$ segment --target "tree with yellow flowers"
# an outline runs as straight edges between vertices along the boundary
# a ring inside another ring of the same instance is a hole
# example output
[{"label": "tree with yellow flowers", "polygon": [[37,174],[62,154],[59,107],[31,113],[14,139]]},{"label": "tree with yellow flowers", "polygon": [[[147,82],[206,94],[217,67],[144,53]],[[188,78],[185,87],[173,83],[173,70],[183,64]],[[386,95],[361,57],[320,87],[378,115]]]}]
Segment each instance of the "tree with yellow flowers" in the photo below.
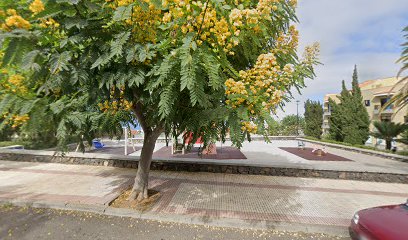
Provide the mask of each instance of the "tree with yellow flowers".
[{"label": "tree with yellow flowers", "polygon": [[[228,133],[234,145],[238,146],[253,133],[268,135],[268,124],[277,108],[290,98],[290,90],[303,88],[305,78],[314,78],[313,65],[317,63],[318,45],[307,47],[302,58],[297,55],[298,32],[293,24],[296,20],[296,0],[208,0],[204,1],[174,0],[35,0],[26,4],[16,3],[3,4],[0,21],[4,53],[3,67],[7,69],[17,68],[27,84],[36,95],[24,100],[33,102],[38,99],[47,99],[49,112],[58,123],[57,137],[63,142],[70,135],[86,134],[91,138],[96,131],[106,131],[117,128],[120,121],[136,118],[144,132],[144,141],[131,198],[140,200],[147,197],[148,175],[156,140],[162,132],[176,136],[184,132],[193,132],[196,136],[201,135],[206,143],[215,139],[224,140]],[[0,106],[1,111],[24,113],[17,103],[25,97],[8,94]],[[29,122],[34,121],[28,110]]]}]

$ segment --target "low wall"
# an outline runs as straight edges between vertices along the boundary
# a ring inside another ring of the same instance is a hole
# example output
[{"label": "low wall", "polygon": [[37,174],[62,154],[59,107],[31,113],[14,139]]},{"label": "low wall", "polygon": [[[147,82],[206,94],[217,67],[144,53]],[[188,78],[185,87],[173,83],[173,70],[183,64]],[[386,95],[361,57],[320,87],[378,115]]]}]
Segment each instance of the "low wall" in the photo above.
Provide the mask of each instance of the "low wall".
[{"label": "low wall", "polygon": [[[269,140],[273,141],[274,140],[295,140],[299,137],[297,136],[268,136]],[[256,136],[251,136],[251,140],[254,141],[264,141],[264,137],[262,136],[254,135]],[[139,137],[135,138],[133,138],[133,142],[136,143],[143,143],[143,138]],[[161,137],[159,137],[156,142],[163,143],[167,142],[166,141],[165,138]],[[229,141],[230,141],[230,138],[228,137],[224,140]],[[170,144],[172,142],[170,138],[169,140]]]},{"label": "low wall", "polygon": [[[408,183],[408,175],[387,173],[363,172],[326,170],[298,168],[289,168],[266,166],[254,166],[246,164],[228,164],[212,162],[208,163],[189,161],[161,159],[156,159],[152,161],[151,170],[177,171],[198,172],[225,173],[232,174],[243,174],[279,176],[318,178],[341,179],[370,181],[381,182],[404,183]],[[54,163],[73,164],[99,166],[108,166],[124,168],[132,168],[136,169],[138,164],[138,157],[131,156],[127,156],[92,154],[72,153],[63,155],[50,151],[39,151],[23,150],[15,153],[11,150],[0,152],[0,159],[12,161],[35,162]]]},{"label": "low wall", "polygon": [[368,155],[381,157],[395,160],[408,163],[408,156],[406,156],[395,154],[383,152],[381,152],[373,150],[360,148],[331,143],[324,142],[320,141],[311,140],[303,138],[297,138],[297,140],[316,144],[324,145],[329,147],[351,151]]}]

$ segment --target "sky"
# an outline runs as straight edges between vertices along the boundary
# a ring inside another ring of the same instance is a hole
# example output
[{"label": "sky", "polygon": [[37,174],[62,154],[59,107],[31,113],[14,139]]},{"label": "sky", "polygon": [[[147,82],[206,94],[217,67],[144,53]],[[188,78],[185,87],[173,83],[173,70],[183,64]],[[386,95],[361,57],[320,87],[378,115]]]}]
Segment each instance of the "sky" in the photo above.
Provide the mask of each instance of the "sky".
[{"label": "sky", "polygon": [[285,105],[284,110],[278,111],[277,116],[281,118],[289,114],[296,114],[296,100],[300,100],[299,109],[299,115],[304,113],[304,102],[309,99],[322,101],[325,94],[341,92],[341,81],[345,80],[349,87],[354,66],[357,65],[360,83],[366,80],[396,76],[401,65],[396,63],[402,51],[401,45],[404,41],[402,29],[408,25],[408,0],[342,0],[338,1],[330,0],[299,0],[297,15],[300,21],[297,25],[300,35],[299,55],[301,55],[305,46],[319,42],[321,47],[320,61],[323,64],[316,67],[316,78],[312,80],[306,79],[307,87],[301,90],[302,95],[294,94],[294,99]]}]

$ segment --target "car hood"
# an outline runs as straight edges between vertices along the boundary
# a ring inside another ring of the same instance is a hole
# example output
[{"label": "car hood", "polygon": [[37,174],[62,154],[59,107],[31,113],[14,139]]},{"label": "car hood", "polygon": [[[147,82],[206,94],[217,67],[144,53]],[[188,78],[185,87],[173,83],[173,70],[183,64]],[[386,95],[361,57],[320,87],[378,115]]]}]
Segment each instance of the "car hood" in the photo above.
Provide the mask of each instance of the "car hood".
[{"label": "car hood", "polygon": [[367,230],[374,236],[378,239],[387,240],[391,240],[408,239],[408,206],[402,204],[400,205],[396,205],[379,207],[362,210],[358,212],[360,219],[359,224]]}]

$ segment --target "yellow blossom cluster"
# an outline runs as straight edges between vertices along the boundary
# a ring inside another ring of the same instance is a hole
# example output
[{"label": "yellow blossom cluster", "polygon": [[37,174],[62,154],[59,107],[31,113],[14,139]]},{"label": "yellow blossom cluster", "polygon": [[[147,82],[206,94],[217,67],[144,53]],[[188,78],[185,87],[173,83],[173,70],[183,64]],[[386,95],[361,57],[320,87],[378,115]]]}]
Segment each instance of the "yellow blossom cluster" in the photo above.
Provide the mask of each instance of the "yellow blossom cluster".
[{"label": "yellow blossom cluster", "polygon": [[8,9],[6,12],[6,16],[5,22],[0,25],[0,29],[2,29],[6,31],[10,31],[14,28],[30,29],[31,28],[31,24],[21,16],[16,13],[18,12],[14,9]]},{"label": "yellow blossom cluster", "polygon": [[[273,12],[278,10],[279,3],[290,0],[260,0],[255,8],[243,8],[237,6],[242,6],[241,1],[236,1],[236,7],[232,9],[229,15],[224,16],[218,11],[212,2],[196,0],[162,0],[160,9],[156,7],[150,0],[142,0],[148,5],[148,9],[140,7],[140,4],[133,6],[132,17],[124,21],[126,24],[134,26],[134,37],[136,41],[143,42],[155,42],[157,37],[158,28],[160,24],[164,24],[166,29],[170,29],[170,33],[174,38],[175,43],[178,35],[185,35],[191,32],[197,33],[195,40],[199,46],[205,42],[217,51],[222,50],[230,55],[234,54],[233,48],[239,44],[239,38],[241,31],[248,28],[261,33],[261,28],[259,22],[265,20],[271,20],[271,16]],[[134,3],[134,0],[106,0],[108,7],[114,9]],[[293,45],[298,44],[294,32],[288,33],[293,39]],[[287,37],[281,37],[282,43],[288,41]],[[249,7],[251,4],[247,2],[244,4]]]},{"label": "yellow blossom cluster", "polygon": [[40,0],[35,0],[30,4],[29,9],[33,14],[34,15],[35,15],[45,10],[45,7],[42,1]]},{"label": "yellow blossom cluster", "polygon": [[[181,29],[182,34],[186,34],[190,32],[197,32],[198,34],[197,44],[200,45],[205,41],[214,48],[217,44],[226,52],[234,53],[230,51],[234,46],[239,45],[238,39],[233,37],[239,35],[239,31],[233,31],[230,26],[228,19],[218,14],[216,10],[212,4],[208,2],[194,1],[190,2],[189,0],[167,0],[162,4],[170,10],[163,14],[162,23],[169,23],[185,16],[186,21],[180,25],[176,24],[173,26],[174,30]],[[192,8],[201,10],[198,14]]]},{"label": "yellow blossom cluster", "polygon": [[242,124],[241,129],[242,131],[246,131],[250,133],[256,133],[258,129],[257,125],[254,124],[254,123],[246,121],[244,121],[240,124]]},{"label": "yellow blossom cluster", "polygon": [[225,82],[227,99],[226,104],[234,108],[243,106],[247,109],[249,113],[255,115],[256,113],[273,111],[282,99],[283,95],[281,89],[285,89],[290,83],[294,69],[289,63],[282,68],[280,67],[274,54],[269,53],[267,54],[260,54],[254,67],[245,71],[240,71],[239,74],[240,80],[237,81],[231,78]]},{"label": "yellow blossom cluster", "polygon": [[274,53],[281,52],[284,54],[286,54],[292,50],[296,50],[298,46],[299,38],[299,33],[295,26],[293,25],[291,26],[290,26],[287,33],[281,32],[280,33],[276,40],[275,44]]},{"label": "yellow blossom cluster", "polygon": [[312,45],[305,48],[305,51],[303,55],[303,62],[310,65],[315,63],[317,60],[317,56],[319,55],[320,51],[320,44],[316,42]]},{"label": "yellow blossom cluster", "polygon": [[289,0],[289,4],[294,7],[296,7],[298,3],[298,1],[296,0]]},{"label": "yellow blossom cluster", "polygon": [[40,22],[39,26],[43,28],[57,28],[61,25],[59,23],[52,18],[45,19],[41,18],[40,20],[39,18]]},{"label": "yellow blossom cluster", "polygon": [[235,81],[231,78],[225,82],[225,84],[228,89],[226,92],[226,94],[236,93],[246,95],[244,94],[248,94],[247,93],[245,85],[242,81]]},{"label": "yellow blossom cluster", "polygon": [[20,115],[13,114],[13,115],[7,113],[3,115],[3,118],[5,118],[5,124],[11,124],[12,128],[16,128],[22,125],[27,122],[30,118],[29,118],[28,114]]},{"label": "yellow blossom cluster", "polygon": [[104,102],[98,104],[100,110],[106,113],[109,112],[112,114],[114,114],[120,110],[124,110],[127,111],[131,110],[133,104],[130,102],[124,99],[124,93],[123,88],[121,91],[120,89],[119,97],[117,98],[114,97],[115,93],[114,89],[112,89],[111,92],[110,98],[114,100],[108,101],[109,100],[105,100]]},{"label": "yellow blossom cluster", "polygon": [[279,3],[279,0],[260,0],[256,8],[257,11],[260,15],[261,16],[267,20],[271,20],[271,19],[270,15],[272,11],[276,11],[278,8],[277,4]]},{"label": "yellow blossom cluster", "polygon": [[130,110],[132,105],[129,101],[121,99],[122,100],[115,100],[111,101],[105,100],[103,103],[99,103],[98,105],[101,111],[106,112],[104,113],[110,112],[113,114],[120,110],[126,110],[126,111]]},{"label": "yellow blossom cluster", "polygon": [[[7,91],[14,93],[22,94],[26,94],[28,91],[28,90],[24,82],[25,79],[22,75],[18,74],[10,74],[5,82],[2,83],[2,87]],[[8,72],[6,69],[2,69],[1,72],[3,74],[8,74]]]},{"label": "yellow blossom cluster", "polygon": [[256,31],[260,30],[258,25],[257,25],[259,21],[264,20],[271,20],[271,13],[279,8],[277,5],[281,0],[260,0],[258,3],[256,8],[252,9],[242,9],[236,8],[232,9],[229,18],[231,22],[234,27],[234,32],[245,25],[248,25]]},{"label": "yellow blossom cluster", "polygon": [[161,18],[160,14],[161,10],[157,9],[153,4],[149,4],[149,10],[143,11],[141,7],[138,6],[133,8],[132,18],[127,20],[126,23],[133,26],[133,36],[136,41],[143,42],[151,42],[156,43],[157,30],[158,24]]},{"label": "yellow blossom cluster", "polygon": [[[133,35],[132,36],[136,42],[151,42],[155,43],[157,39],[157,29],[159,25],[162,18],[161,10],[155,7],[156,6],[149,1],[151,0],[143,0],[145,4],[149,5],[147,10],[138,5],[133,7],[132,12],[131,18],[124,21],[128,25],[133,26]],[[121,6],[126,6],[136,1],[132,0],[106,0],[109,4],[109,8],[115,9]]]}]

